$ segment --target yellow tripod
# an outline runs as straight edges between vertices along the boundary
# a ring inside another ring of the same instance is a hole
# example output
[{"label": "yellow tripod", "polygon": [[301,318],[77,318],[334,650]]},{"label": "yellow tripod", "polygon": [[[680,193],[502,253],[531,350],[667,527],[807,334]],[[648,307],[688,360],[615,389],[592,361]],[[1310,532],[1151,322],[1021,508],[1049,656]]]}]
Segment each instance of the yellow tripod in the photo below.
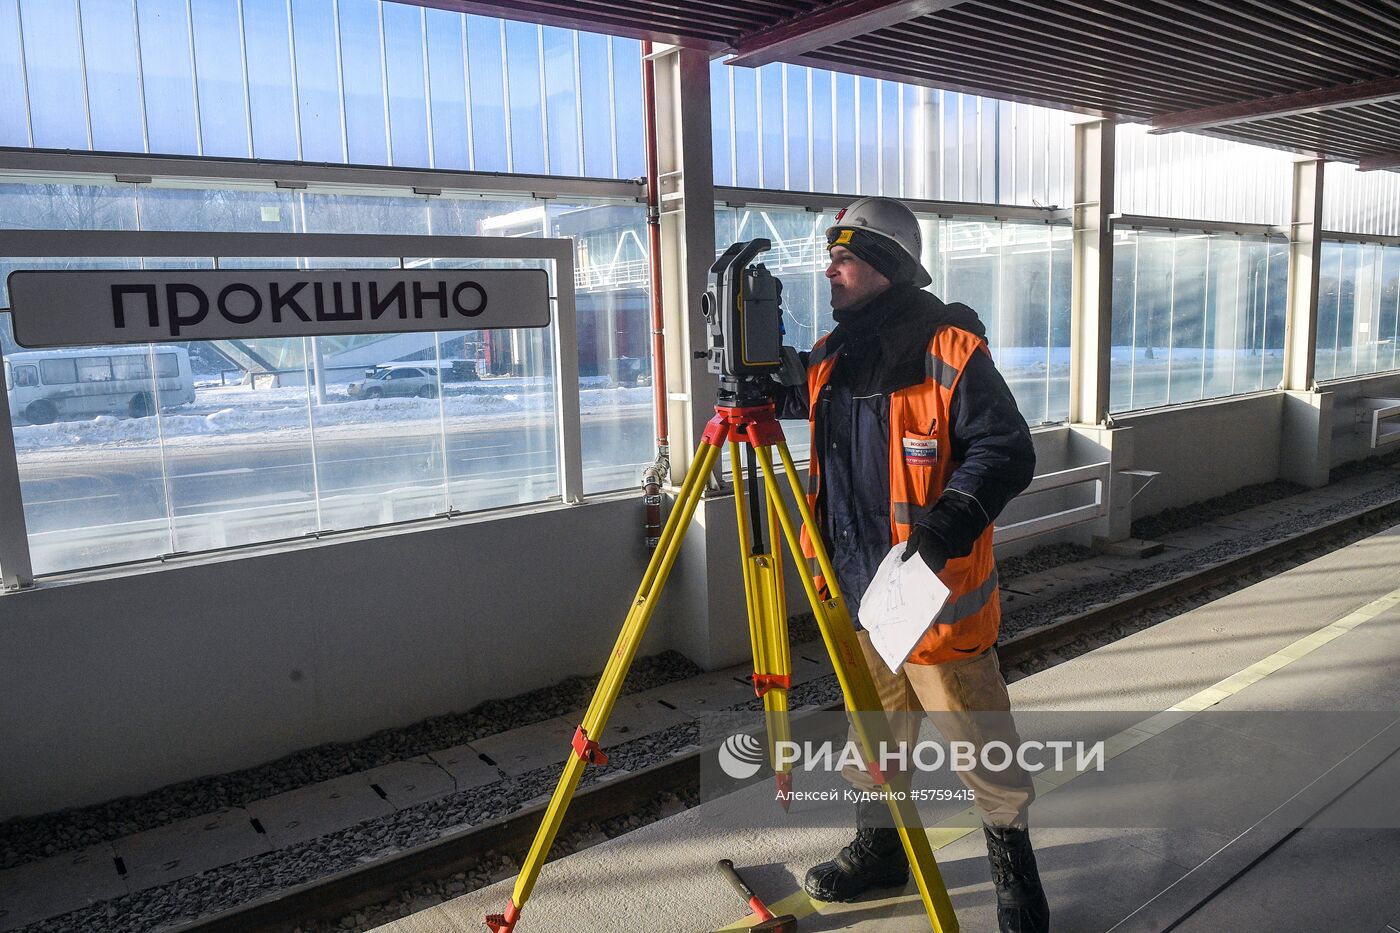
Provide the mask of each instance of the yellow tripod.
[{"label": "yellow tripod", "polygon": [[[733,407],[717,406],[648,566],[592,700],[572,741],[572,750],[522,868],[505,912],[485,917],[492,933],[511,933],[530,894],[587,765],[607,762],[598,743],[670,572],[681,551],[682,541],[722,447],[729,444],[741,543],[748,550],[743,570],[755,664],[755,689],[764,696],[770,743],[788,734],[786,691],[790,681],[781,567],[776,546],[768,553],[762,548],[753,461],[757,460],[766,492],[768,525],[776,519],[792,554],[801,554],[800,527],[807,528],[829,595],[823,598],[811,574],[799,574],[839,681],[848,711],[875,712],[882,708],[833,571],[771,403]],[[933,931],[957,933],[958,923],[927,837],[910,796],[907,775],[882,775],[872,767],[872,776],[882,783]],[[879,761],[877,749],[893,745],[888,723],[883,715],[852,715],[852,721],[867,762]],[[803,524],[797,525],[783,499],[772,457],[776,449]],[[749,478],[754,484],[746,515],[743,470],[738,455],[740,445],[747,446],[750,457]],[[789,775],[778,774],[780,789]]]}]

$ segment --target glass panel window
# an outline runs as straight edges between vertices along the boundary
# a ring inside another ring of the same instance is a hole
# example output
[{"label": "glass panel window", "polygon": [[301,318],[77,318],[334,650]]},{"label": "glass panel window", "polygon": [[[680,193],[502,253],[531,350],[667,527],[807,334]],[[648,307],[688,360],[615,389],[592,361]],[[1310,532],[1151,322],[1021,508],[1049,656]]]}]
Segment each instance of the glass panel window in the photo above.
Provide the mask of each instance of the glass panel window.
[{"label": "glass panel window", "polygon": [[91,113],[93,145],[96,150],[144,152],[143,119],[138,78],[135,27],[131,4],[122,0],[82,0],[80,7],[84,46],[88,101]]},{"label": "glass panel window", "polygon": [[237,5],[200,3],[192,6],[196,75],[202,151],[205,156],[228,157],[249,157],[253,154],[248,125],[248,103],[245,88],[246,63],[242,39],[242,23]]},{"label": "glass panel window", "polygon": [[904,194],[902,183],[902,150],[900,144],[902,133],[902,110],[899,84],[891,81],[880,81],[879,113],[880,145],[879,178],[879,192],[897,197]]},{"label": "glass panel window", "polygon": [[812,165],[811,186],[813,191],[838,191],[834,174],[833,125],[832,92],[834,76],[828,73],[817,71],[808,71],[808,77],[811,87],[811,159]]},{"label": "glass panel window", "polygon": [[434,166],[441,169],[469,170],[471,166],[470,150],[471,130],[468,120],[469,99],[467,95],[464,17],[443,10],[426,9],[425,16]]},{"label": "glass panel window", "polygon": [[[173,550],[162,469],[162,451],[154,417],[131,418],[134,400],[142,400],[135,410],[148,417],[156,389],[148,381],[116,382],[108,348],[22,350],[14,346],[9,313],[0,315],[0,339],[8,362],[19,371],[36,370],[41,379],[25,386],[20,379],[9,395],[10,412],[33,567],[39,574],[160,556]],[[43,263],[9,261],[9,267],[123,268],[133,265],[129,260],[68,260]]]},{"label": "glass panel window", "polygon": [[710,64],[712,144],[712,154],[715,183],[719,185],[735,185],[732,155],[732,136],[734,124],[730,117],[730,73],[734,70],[726,66],[721,59],[713,59]]},{"label": "glass panel window", "polygon": [[298,116],[302,159],[309,161],[342,162],[346,159],[343,142],[340,98],[341,80],[335,36],[335,6],[314,0],[299,0],[292,4],[292,13]]},{"label": "glass panel window", "polygon": [[746,68],[733,68],[729,72],[731,107],[734,121],[733,128],[733,155],[735,183],[742,187],[761,187],[760,141],[758,131],[759,126],[757,72]]},{"label": "glass panel window", "polygon": [[1331,380],[1400,368],[1396,345],[1400,331],[1400,248],[1369,243],[1326,241],[1322,247],[1319,287],[1316,375],[1317,380]]},{"label": "glass panel window", "polygon": [[189,29],[186,4],[178,0],[144,0],[137,4],[141,59],[141,71],[144,90],[150,152],[193,155],[200,151],[196,127],[193,67],[190,54]]},{"label": "glass panel window", "polygon": [[504,25],[510,126],[509,130],[511,171],[540,174],[549,172],[544,138],[539,29],[538,25],[508,21]]},{"label": "glass panel window", "polygon": [[[610,64],[610,41],[608,37],[587,33],[578,33],[579,74],[583,127],[584,164],[582,174],[596,177],[611,177],[615,175],[615,144],[612,97],[613,93],[613,70]],[[629,85],[627,77],[623,76],[621,87],[625,96]]]},{"label": "glass panel window", "polygon": [[1120,231],[1116,234],[1113,305],[1113,361],[1110,394],[1111,411],[1131,411],[1275,388],[1281,378],[1286,296],[1286,244],[1279,240],[1233,235],[1145,231]]},{"label": "glass panel window", "polygon": [[374,0],[338,0],[341,61],[355,66],[343,68],[342,83],[349,162],[353,164],[388,165],[388,133],[385,100],[382,41],[379,3]]},{"label": "glass panel window", "polygon": [[879,94],[879,83],[876,79],[860,77],[856,79],[857,119],[857,166],[856,191],[861,194],[872,195],[881,193],[880,184]]},{"label": "glass panel window", "polygon": [[1145,125],[1119,124],[1117,135],[1116,184],[1117,208],[1127,214],[1281,224],[1288,220],[1293,156],[1277,150],[1184,133],[1153,136]]},{"label": "glass panel window", "polygon": [[547,120],[547,141],[551,174],[576,176],[581,174],[579,147],[581,137],[578,116],[579,91],[576,80],[579,65],[574,54],[575,32],[545,25],[541,30],[543,53],[544,88]]},{"label": "glass panel window", "polygon": [[504,24],[500,20],[468,15],[467,20],[469,74],[473,128],[472,142],[475,168],[479,171],[509,171],[509,134],[507,128],[507,103],[505,93],[505,67],[503,33]]},{"label": "glass panel window", "polygon": [[640,42],[381,0],[210,0],[10,0],[0,3],[0,86],[23,92],[0,95],[0,145],[457,169],[633,178],[644,172]]},{"label": "glass panel window", "polygon": [[299,201],[296,193],[284,189],[258,188],[214,190],[188,187],[162,187],[143,185],[135,189],[142,229],[175,231],[192,230],[217,230],[235,232],[298,232]]},{"label": "glass panel window", "polygon": [[301,157],[297,123],[297,103],[292,90],[293,75],[287,6],[284,0],[243,0],[244,25],[252,135],[255,157],[269,159],[294,160]]},{"label": "glass panel window", "polygon": [[32,146],[29,130],[29,116],[30,102],[25,95],[18,93],[17,89],[24,87],[25,71],[22,49],[22,36],[19,24],[19,7],[13,4],[0,4],[0,86],[11,89],[10,93],[0,95],[0,145],[17,147]]},{"label": "glass panel window", "polygon": [[[18,359],[21,369],[87,387],[82,406],[35,404],[13,391],[16,439],[33,487],[33,544],[40,573],[216,548],[541,500],[559,495],[552,339],[548,331],[523,330],[239,340],[161,345],[135,355],[107,348],[51,353],[42,361]],[[480,197],[450,192],[434,198],[306,190],[165,188],[143,185],[136,189],[142,224],[165,230],[293,230],[569,238],[574,241],[585,492],[631,488],[654,455],[648,280],[644,208],[636,204]],[[0,260],[0,279],[14,268],[289,268],[500,266],[504,261],[404,258],[220,258]],[[0,183],[0,202],[48,218],[54,205],[108,189],[132,197],[132,189],[117,185],[80,188]],[[100,225],[106,213],[62,213],[65,223]],[[7,342],[6,358],[21,351]]]},{"label": "glass panel window", "polygon": [[640,83],[642,62],[640,40],[612,36],[611,43],[615,94],[617,169],[616,178],[633,178],[641,176],[645,173],[643,106]]},{"label": "glass panel window", "polygon": [[834,90],[835,102],[833,122],[835,127],[835,191],[843,193],[854,193],[858,190],[857,159],[857,121],[848,116],[857,113],[857,80],[854,76],[838,73],[834,77]]},{"label": "glass panel window", "polygon": [[1323,206],[1322,226],[1325,230],[1391,236],[1400,235],[1400,174],[1393,171],[1359,171],[1356,166],[1338,162],[1327,162],[1324,167]]},{"label": "glass panel window", "polygon": [[387,87],[389,94],[389,117],[391,137],[391,156],[394,165],[414,167],[430,167],[432,163],[429,138],[423,50],[422,7],[394,3],[382,4]]},{"label": "glass panel window", "polygon": [[759,67],[757,74],[759,85],[759,117],[761,156],[761,186],[773,189],[784,189],[788,187],[786,172],[787,150],[784,128],[784,113],[783,66],[780,62]]},{"label": "glass panel window", "polygon": [[[54,2],[50,0],[20,0],[18,7],[22,26],[29,104],[29,115],[33,130],[33,145],[44,148],[85,150],[91,147],[85,106],[73,106],[85,100],[79,30],[73,2]],[[2,96],[8,96],[26,84],[11,84]]]},{"label": "glass panel window", "polygon": [[787,163],[787,187],[797,190],[811,190],[810,163],[811,146],[808,136],[808,84],[810,77],[810,70],[789,65],[783,65],[787,131],[783,146]]}]

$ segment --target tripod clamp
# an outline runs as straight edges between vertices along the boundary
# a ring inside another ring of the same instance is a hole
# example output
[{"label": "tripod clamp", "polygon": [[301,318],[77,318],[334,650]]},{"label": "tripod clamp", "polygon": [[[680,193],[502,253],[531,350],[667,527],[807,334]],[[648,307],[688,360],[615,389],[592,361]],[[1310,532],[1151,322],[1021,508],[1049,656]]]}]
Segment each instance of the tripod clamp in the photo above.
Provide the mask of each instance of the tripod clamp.
[{"label": "tripod clamp", "polygon": [[604,767],[610,759],[601,749],[598,742],[589,738],[584,728],[581,724],[576,730],[571,742],[574,753],[586,763]]},{"label": "tripod clamp", "polygon": [[789,690],[791,686],[791,674],[772,674],[753,672],[752,681],[756,696],[761,697],[773,689]]}]

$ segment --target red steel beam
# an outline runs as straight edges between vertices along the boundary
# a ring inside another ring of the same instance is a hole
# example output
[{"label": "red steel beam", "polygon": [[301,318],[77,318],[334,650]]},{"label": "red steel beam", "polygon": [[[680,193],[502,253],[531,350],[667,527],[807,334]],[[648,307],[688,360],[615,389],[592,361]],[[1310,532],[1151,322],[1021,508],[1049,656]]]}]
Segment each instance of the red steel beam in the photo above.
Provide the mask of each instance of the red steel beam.
[{"label": "red steel beam", "polygon": [[1377,79],[1225,104],[1156,116],[1151,122],[1150,132],[1154,134],[1217,128],[1226,126],[1400,99],[1400,76]]},{"label": "red steel beam", "polygon": [[956,5],[961,0],[837,0],[817,9],[741,36],[731,44],[736,54],[726,62],[731,65],[756,67],[776,61],[787,60],[883,28],[932,14]]},{"label": "red steel beam", "polygon": [[1389,170],[1400,170],[1400,151],[1395,152],[1379,153],[1361,158],[1358,167],[1360,171]]}]

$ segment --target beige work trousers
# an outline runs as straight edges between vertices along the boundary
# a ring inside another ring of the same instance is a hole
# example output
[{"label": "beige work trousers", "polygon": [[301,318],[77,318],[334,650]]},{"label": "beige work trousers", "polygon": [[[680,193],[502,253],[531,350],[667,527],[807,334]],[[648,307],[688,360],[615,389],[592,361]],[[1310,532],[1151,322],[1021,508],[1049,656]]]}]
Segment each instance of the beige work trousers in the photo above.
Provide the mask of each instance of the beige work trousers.
[{"label": "beige work trousers", "polygon": [[[874,649],[866,631],[856,632],[885,711],[892,714],[926,713],[946,742],[971,742],[980,751],[985,743],[1000,740],[1015,752],[1020,742],[1010,710],[1010,699],[994,647],[976,656],[933,665],[904,664],[900,674],[894,674]],[[1035,794],[1030,776],[1013,760],[1007,769],[996,771],[979,768],[957,771],[959,777],[972,792],[984,822],[995,827],[1027,826],[1027,809]],[[894,715],[889,718],[896,742],[911,746],[917,739],[923,715]],[[865,769],[847,766],[842,772],[844,778],[861,790],[873,790],[877,785]],[[851,741],[857,741],[852,728]]]}]

